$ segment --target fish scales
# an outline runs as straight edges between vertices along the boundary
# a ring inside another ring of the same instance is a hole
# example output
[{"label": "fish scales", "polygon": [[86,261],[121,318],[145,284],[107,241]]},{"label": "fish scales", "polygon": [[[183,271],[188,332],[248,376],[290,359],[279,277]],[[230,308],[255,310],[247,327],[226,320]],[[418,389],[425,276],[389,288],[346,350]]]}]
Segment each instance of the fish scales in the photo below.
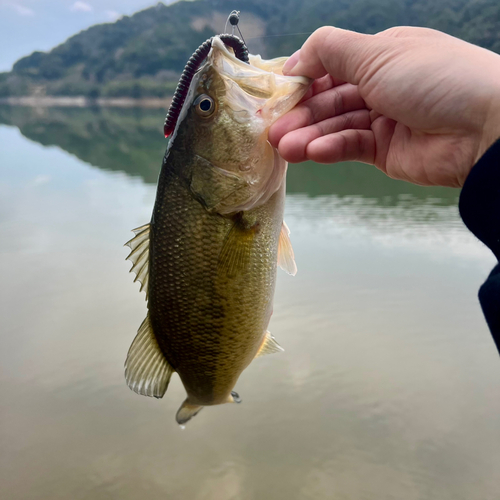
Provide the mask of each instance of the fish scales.
[{"label": "fish scales", "polygon": [[274,291],[277,256],[277,246],[283,212],[284,186],[264,205],[249,212],[248,217],[259,222],[259,229],[252,242],[251,260],[245,273],[237,278],[230,278],[218,269],[218,259],[227,236],[234,224],[232,219],[208,213],[192,195],[186,181],[166,165],[158,182],[166,184],[160,205],[154,211],[150,247],[151,277],[149,299],[149,308],[152,325],[166,359],[177,372],[197,403],[205,405],[220,404],[227,396],[225,389],[252,360],[263,338],[271,312],[271,302]]}]

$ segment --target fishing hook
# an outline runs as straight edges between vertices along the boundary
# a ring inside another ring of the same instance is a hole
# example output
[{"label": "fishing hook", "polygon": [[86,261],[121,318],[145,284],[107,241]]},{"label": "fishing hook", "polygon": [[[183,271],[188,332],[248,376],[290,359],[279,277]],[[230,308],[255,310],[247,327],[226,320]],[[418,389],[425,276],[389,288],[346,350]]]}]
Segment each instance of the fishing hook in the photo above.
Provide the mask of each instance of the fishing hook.
[{"label": "fishing hook", "polygon": [[240,11],[233,10],[227,18],[224,30],[225,34],[227,32],[227,28],[228,22],[231,24],[232,28],[232,35],[236,34],[235,33],[235,28],[238,30],[240,37],[246,45],[246,43],[239,27],[239,19]]}]

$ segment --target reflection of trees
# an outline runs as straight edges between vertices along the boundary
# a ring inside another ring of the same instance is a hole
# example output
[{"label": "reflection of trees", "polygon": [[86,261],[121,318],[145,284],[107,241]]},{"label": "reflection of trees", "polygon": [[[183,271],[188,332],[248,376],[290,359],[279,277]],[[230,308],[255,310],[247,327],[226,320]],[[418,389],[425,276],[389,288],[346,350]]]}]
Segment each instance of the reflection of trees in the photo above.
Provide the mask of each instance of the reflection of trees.
[{"label": "reflection of trees", "polygon": [[352,196],[359,196],[377,200],[377,204],[384,205],[396,205],[400,196],[409,195],[413,198],[432,200],[435,204],[452,205],[457,204],[459,192],[457,189],[436,187],[421,187],[406,182],[393,180],[372,166],[353,162],[346,162],[334,165],[322,165],[310,162],[289,166],[287,177],[287,192],[294,193],[306,193],[310,196],[319,196],[333,194],[341,197]]},{"label": "reflection of trees", "polygon": [[131,109],[103,108],[31,108],[0,106],[0,123],[17,126],[23,135],[43,145],[56,145],[86,162],[105,170],[122,171],[134,176],[141,176],[146,182],[155,183],[166,146],[162,128],[166,111],[160,109],[148,110],[136,108]]},{"label": "reflection of trees", "polygon": [[[122,171],[130,175],[142,177],[145,182],[156,183],[166,145],[162,132],[165,111],[158,109],[76,108],[31,108],[0,106],[0,123],[17,126],[26,137],[43,145],[56,145],[86,162],[104,170]],[[395,205],[400,195],[409,195],[418,199],[435,199],[436,203],[448,205],[457,204],[458,190],[443,188],[425,188],[390,179],[373,167],[354,163],[345,163],[332,166],[308,162],[300,165],[290,165],[287,177],[287,191],[291,193],[304,193],[310,196],[319,196],[333,194],[341,197],[350,196],[361,196],[375,200],[378,205]]]}]

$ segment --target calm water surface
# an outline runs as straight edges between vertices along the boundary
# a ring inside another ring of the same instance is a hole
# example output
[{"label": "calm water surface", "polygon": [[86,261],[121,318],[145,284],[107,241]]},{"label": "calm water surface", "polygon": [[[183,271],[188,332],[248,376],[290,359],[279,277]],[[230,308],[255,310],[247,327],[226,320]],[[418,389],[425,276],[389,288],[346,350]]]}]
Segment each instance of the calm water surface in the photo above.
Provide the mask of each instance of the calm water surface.
[{"label": "calm water surface", "polygon": [[236,387],[244,404],[207,408],[182,431],[173,418],[186,393],[175,375],[163,401],[137,396],[125,386],[122,363],[146,311],[144,296],[132,281],[123,243],[131,237],[130,229],[149,221],[155,194],[155,183],[165,144],[161,135],[163,111],[68,109],[38,110],[2,107],[0,111],[1,364],[0,497],[6,499],[60,499],[325,500],[499,500],[500,488],[500,361],[477,303],[477,290],[494,263],[493,255],[466,230],[457,215],[457,190],[421,188],[390,180],[371,167],[355,164],[290,166],[288,178],[287,215],[299,271],[294,279],[280,271],[270,329],[287,352],[256,360],[242,375]]}]

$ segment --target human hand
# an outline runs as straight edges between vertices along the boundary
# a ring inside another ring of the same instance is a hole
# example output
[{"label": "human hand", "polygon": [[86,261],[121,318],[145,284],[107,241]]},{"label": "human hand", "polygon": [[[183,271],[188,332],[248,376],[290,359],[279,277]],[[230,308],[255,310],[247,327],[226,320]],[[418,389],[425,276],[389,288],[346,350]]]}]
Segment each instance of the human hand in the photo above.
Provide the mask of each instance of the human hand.
[{"label": "human hand", "polygon": [[314,32],[300,49],[285,63],[284,74],[302,75],[317,79],[301,103],[274,124],[269,131],[269,140],[279,151],[282,157],[292,163],[311,160],[321,163],[331,163],[352,160],[373,164],[391,177],[423,185],[462,186],[473,165],[500,135],[500,55],[434,30],[407,27],[393,28],[375,35],[365,35],[330,27],[323,27]]}]

